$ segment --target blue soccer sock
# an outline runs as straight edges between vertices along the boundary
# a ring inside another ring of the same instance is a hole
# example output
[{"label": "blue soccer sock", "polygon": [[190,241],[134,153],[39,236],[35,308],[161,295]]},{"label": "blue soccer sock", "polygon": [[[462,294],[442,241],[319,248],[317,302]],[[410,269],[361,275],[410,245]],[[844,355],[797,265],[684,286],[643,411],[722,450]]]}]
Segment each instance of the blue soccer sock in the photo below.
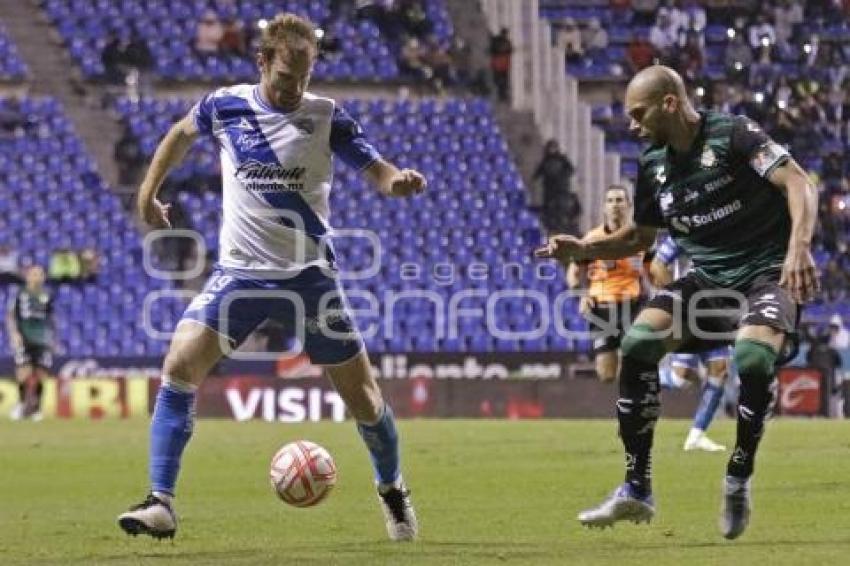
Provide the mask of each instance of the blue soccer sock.
[{"label": "blue soccer sock", "polygon": [[195,386],[163,379],[156,400],[151,426],[149,475],[151,484],[151,491],[173,496],[177,477],[179,472],[182,453],[192,434],[195,405]]},{"label": "blue soccer sock", "polygon": [[393,413],[389,405],[385,403],[379,420],[373,424],[357,423],[357,428],[370,453],[377,481],[381,484],[392,484],[397,480],[400,474],[400,462],[398,444],[398,436]]},{"label": "blue soccer sock", "polygon": [[723,397],[724,391],[723,382],[710,376],[705,382],[701,391],[699,403],[694,419],[693,428],[704,431],[709,427],[718,409]]}]

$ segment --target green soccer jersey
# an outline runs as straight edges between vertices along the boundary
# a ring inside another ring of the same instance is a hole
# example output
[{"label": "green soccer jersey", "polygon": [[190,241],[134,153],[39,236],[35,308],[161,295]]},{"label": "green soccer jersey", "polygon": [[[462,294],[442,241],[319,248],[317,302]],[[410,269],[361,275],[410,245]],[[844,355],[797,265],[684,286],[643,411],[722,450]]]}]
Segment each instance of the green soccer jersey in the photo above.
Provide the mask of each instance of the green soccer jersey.
[{"label": "green soccer jersey", "polygon": [[29,346],[50,347],[52,340],[50,317],[52,313],[52,297],[44,290],[34,293],[24,288],[17,293],[13,298],[12,310],[18,330],[21,334],[25,345]]},{"label": "green soccer jersey", "polygon": [[718,286],[733,288],[747,284],[760,274],[780,271],[787,251],[791,225],[786,197],[766,179],[773,170],[790,159],[788,152],[769,138],[758,125],[745,117],[716,112],[703,112],[700,129],[688,154],[676,154],[667,146],[651,146],[641,156],[635,193],[635,223],[639,225],[667,228],[678,245],[692,260],[695,272]]}]

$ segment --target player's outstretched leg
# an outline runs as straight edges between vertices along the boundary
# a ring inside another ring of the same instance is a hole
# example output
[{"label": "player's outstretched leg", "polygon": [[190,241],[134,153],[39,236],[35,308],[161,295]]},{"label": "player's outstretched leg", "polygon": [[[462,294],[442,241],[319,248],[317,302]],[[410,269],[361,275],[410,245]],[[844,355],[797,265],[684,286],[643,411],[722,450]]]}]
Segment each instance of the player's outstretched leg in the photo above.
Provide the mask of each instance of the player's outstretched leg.
[{"label": "player's outstretched leg", "polygon": [[617,406],[620,434],[626,453],[626,481],[598,506],[579,513],[578,520],[585,526],[602,528],[613,525],[616,521],[648,522],[653,518],[655,510],[651,487],[651,452],[654,428],[660,412],[660,388],[658,376],[658,363],[665,354],[663,343],[655,337],[652,327],[638,322],[627,333],[622,343],[623,355],[619,379],[620,393]]},{"label": "player's outstretched leg", "polygon": [[777,355],[773,347],[764,342],[740,337],[735,344],[734,359],[740,376],[741,390],[738,409],[736,445],[728,464],[726,477],[723,486],[723,502],[719,523],[720,531],[726,539],[735,539],[747,529],[751,512],[751,500],[750,477],[753,472],[756,452],[764,429],[764,423],[769,411],[772,398],[772,386]]},{"label": "player's outstretched leg", "polygon": [[331,380],[357,422],[357,428],[370,454],[375,474],[378,497],[384,515],[389,539],[396,541],[409,541],[417,538],[418,524],[408,489],[400,472],[399,439],[392,410],[384,400],[371,372],[371,366],[364,351],[340,365],[326,367]]},{"label": "player's outstretched leg", "polygon": [[151,425],[149,472],[151,491],[143,500],[118,517],[118,523],[122,530],[131,535],[145,534],[158,539],[174,537],[177,527],[177,517],[173,508],[173,498],[183,452],[192,434],[194,419],[197,385],[221,356],[220,335],[208,328],[191,322],[179,325],[163,365],[163,380],[156,399]]}]

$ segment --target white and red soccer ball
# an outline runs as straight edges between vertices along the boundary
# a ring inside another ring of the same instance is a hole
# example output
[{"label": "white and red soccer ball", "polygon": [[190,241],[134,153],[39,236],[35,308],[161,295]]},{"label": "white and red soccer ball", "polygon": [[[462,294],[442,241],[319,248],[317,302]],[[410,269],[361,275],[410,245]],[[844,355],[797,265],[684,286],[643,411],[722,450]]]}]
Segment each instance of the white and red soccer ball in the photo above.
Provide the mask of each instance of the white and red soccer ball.
[{"label": "white and red soccer ball", "polygon": [[284,445],[272,458],[270,469],[270,480],[273,488],[281,500],[290,505],[297,507],[308,507],[313,506],[324,500],[336,482],[337,474],[335,463],[326,449],[310,441],[300,440]]}]

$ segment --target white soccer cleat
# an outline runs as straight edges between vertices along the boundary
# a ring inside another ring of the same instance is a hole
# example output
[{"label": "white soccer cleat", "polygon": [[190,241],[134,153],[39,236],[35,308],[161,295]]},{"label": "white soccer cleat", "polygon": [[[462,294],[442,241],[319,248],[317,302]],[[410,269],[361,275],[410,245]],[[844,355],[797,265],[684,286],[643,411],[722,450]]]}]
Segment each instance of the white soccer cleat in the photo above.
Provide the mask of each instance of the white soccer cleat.
[{"label": "white soccer cleat", "polygon": [[40,422],[44,419],[43,414],[41,411],[37,411],[33,413],[28,417],[34,422]]},{"label": "white soccer cleat", "polygon": [[684,451],[691,451],[698,450],[710,452],[721,452],[726,450],[725,446],[715,442],[708,438],[704,431],[697,429],[691,429],[683,447]]},{"label": "white soccer cleat", "polygon": [[625,483],[620,486],[599,506],[580,512],[577,518],[582,525],[591,528],[603,528],[608,527],[619,521],[631,521],[636,524],[641,523],[649,523],[655,515],[654,502],[652,496],[639,497],[633,494],[631,486]]},{"label": "white soccer cleat", "polygon": [[382,508],[386,523],[387,532],[390,539],[394,541],[411,541],[416,538],[418,531],[418,523],[410,497],[410,491],[406,487],[403,480],[399,479],[395,484],[386,489],[382,486],[378,485],[378,498]]},{"label": "white soccer cleat", "polygon": [[150,493],[142,503],[132,506],[129,510],[118,517],[119,526],[128,534],[134,536],[141,534],[145,534],[157,539],[168,538],[173,538],[176,532],[177,524],[177,518],[170,503]]},{"label": "white soccer cleat", "polygon": [[724,480],[723,491],[723,500],[719,524],[722,535],[727,539],[731,540],[740,536],[748,526],[752,508],[750,494],[750,480],[733,477],[727,475]]},{"label": "white soccer cleat", "polygon": [[9,416],[11,420],[18,421],[22,420],[24,417],[24,403],[17,403],[13,408]]}]

